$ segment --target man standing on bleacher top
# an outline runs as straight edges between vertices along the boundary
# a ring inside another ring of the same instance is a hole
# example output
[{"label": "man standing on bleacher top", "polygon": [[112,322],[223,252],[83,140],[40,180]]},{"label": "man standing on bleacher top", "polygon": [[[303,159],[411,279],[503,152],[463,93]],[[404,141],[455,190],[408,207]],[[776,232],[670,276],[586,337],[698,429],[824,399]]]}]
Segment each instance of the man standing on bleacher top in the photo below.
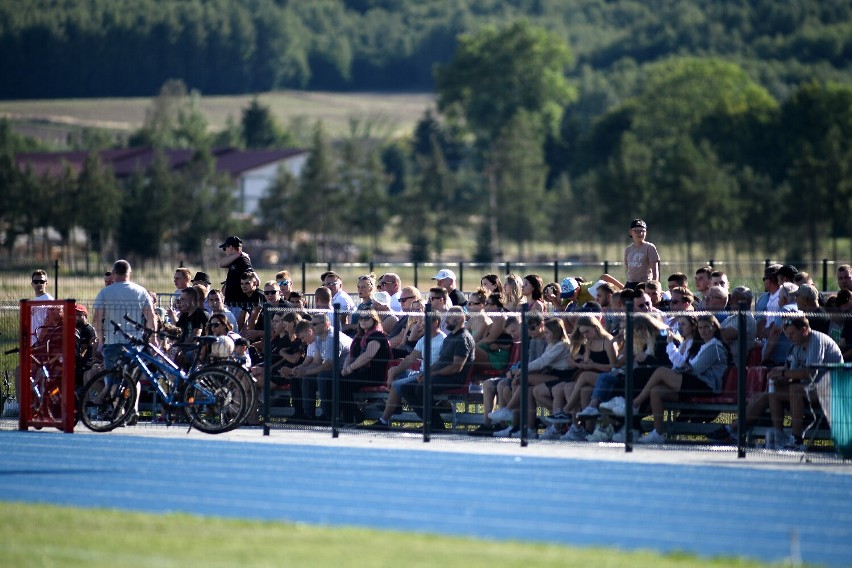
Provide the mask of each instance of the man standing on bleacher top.
[{"label": "man standing on bleacher top", "polygon": [[[224,286],[224,302],[227,307],[240,306],[244,300],[244,295],[241,286],[241,279],[244,273],[253,271],[250,256],[243,251],[243,242],[238,236],[230,236],[218,247],[224,250],[225,255],[220,259],[219,266],[228,270]],[[240,314],[235,314],[238,319]]]}]

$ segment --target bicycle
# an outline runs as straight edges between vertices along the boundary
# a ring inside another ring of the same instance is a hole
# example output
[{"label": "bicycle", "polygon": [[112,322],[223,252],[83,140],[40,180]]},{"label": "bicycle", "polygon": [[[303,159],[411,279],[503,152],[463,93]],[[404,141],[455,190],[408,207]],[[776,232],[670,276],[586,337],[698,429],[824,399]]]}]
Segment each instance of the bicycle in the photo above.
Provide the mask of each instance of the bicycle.
[{"label": "bicycle", "polygon": [[[108,432],[124,424],[135,411],[137,385],[145,381],[153,388],[156,396],[168,410],[182,409],[192,427],[209,434],[223,433],[239,426],[246,415],[245,409],[247,397],[239,379],[224,369],[206,368],[185,372],[157,346],[149,343],[153,331],[146,329],[141,340],[125,332],[117,322],[110,321],[116,331],[129,342],[121,346],[122,353],[116,366],[99,373],[84,386],[81,397],[80,414],[83,424],[95,432]],[[215,338],[204,336],[195,339],[200,344],[214,342]],[[125,315],[125,320],[136,327],[140,325]],[[167,423],[171,423],[170,412]]]}]

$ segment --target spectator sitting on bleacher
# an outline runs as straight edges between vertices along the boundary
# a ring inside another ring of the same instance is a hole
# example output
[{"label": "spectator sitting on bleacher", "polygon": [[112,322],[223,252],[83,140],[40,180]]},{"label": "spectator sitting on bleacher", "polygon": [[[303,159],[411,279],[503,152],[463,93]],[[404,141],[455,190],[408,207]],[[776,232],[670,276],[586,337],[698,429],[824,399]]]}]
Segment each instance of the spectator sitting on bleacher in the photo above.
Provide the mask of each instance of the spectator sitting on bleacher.
[{"label": "spectator sitting on bleacher", "polygon": [[575,381],[556,383],[549,389],[547,384],[538,385],[532,391],[538,405],[552,409],[552,418],[559,422],[555,422],[544,431],[543,438],[554,439],[564,434],[561,427],[556,424],[571,421],[570,413],[589,404],[594,386],[600,374],[610,370],[618,364],[618,352],[612,337],[603,327],[599,318],[591,316],[581,316],[577,321],[571,337],[571,355],[575,362],[577,373]]},{"label": "spectator sitting on bleacher", "polygon": [[324,311],[313,315],[309,326],[310,330],[306,330],[301,321],[297,326],[298,337],[308,346],[304,362],[293,369],[293,376],[302,379],[302,391],[304,395],[304,410],[308,419],[312,418],[316,405],[315,393],[319,390],[323,422],[330,422],[331,416],[331,382],[332,378],[334,354],[336,350],[341,362],[346,358],[353,340],[343,333],[339,333],[339,342],[335,346],[334,335],[329,314]]},{"label": "spectator sitting on bleacher", "polygon": [[[787,358],[785,366],[771,369],[767,376],[775,382],[774,393],[769,393],[769,402],[774,432],[768,435],[767,448],[771,445],[788,449],[799,450],[803,449],[804,415],[804,404],[808,400],[809,392],[807,388],[825,378],[826,370],[816,371],[813,367],[824,365],[839,364],[843,362],[842,354],[836,343],[826,334],[813,330],[810,326],[808,318],[801,314],[790,315],[782,321],[783,330],[793,346]],[[791,435],[787,438],[783,429],[785,403],[790,405],[791,425]]]},{"label": "spectator sitting on bleacher", "polygon": [[354,301],[349,294],[343,290],[343,283],[341,278],[335,271],[329,271],[322,274],[321,277],[324,286],[329,290],[332,295],[329,307],[333,307],[339,304],[341,323],[347,324],[349,315],[356,307]]},{"label": "spectator sitting on bleacher", "polygon": [[[427,304],[433,312],[447,312],[448,308],[451,304],[449,294],[445,288],[439,287],[433,287],[429,289],[429,300]],[[442,318],[441,330],[448,334],[450,333],[446,326],[446,320]]]},{"label": "spectator sitting on bleacher", "polygon": [[[425,352],[425,333],[417,342],[412,351],[397,365],[390,367],[387,372],[388,397],[383,414],[374,425],[380,428],[387,428],[390,424],[390,418],[399,406],[402,398],[401,393],[404,385],[416,382],[419,371],[410,369],[412,365],[419,361],[421,370],[426,368],[422,364],[422,359]],[[433,366],[438,360],[442,344],[446,335],[440,329],[440,318],[432,318],[430,321],[432,329],[430,349],[430,362]],[[418,301],[410,308],[414,310],[423,310],[422,306]],[[416,320],[423,321],[423,316],[411,316]]]},{"label": "spectator sitting on bleacher", "polygon": [[442,269],[431,279],[436,281],[436,285],[445,289],[448,296],[447,307],[454,306],[462,307],[466,305],[467,301],[462,291],[456,287],[456,275],[452,270],[446,269]]},{"label": "spectator sitting on bleacher", "polygon": [[706,309],[705,300],[705,294],[712,285],[711,275],[714,269],[708,265],[706,265],[696,270],[695,275],[695,290],[694,294],[696,298],[697,302],[695,306],[697,310],[702,311]]},{"label": "spectator sitting on bleacher", "polygon": [[[420,292],[416,287],[408,286],[401,289],[399,301],[403,312],[400,316],[397,322],[388,333],[390,346],[393,351],[394,358],[401,358],[407,356],[412,350],[423,333],[422,328],[418,329],[414,329],[413,323],[415,323],[406,312],[419,311],[423,312],[423,306]],[[419,306],[416,310],[413,306]]]},{"label": "spectator sitting on bleacher", "polygon": [[391,310],[397,312],[402,310],[402,307],[400,299],[402,294],[401,285],[401,279],[398,274],[389,272],[382,275],[379,279],[376,285],[376,289],[387,293],[390,298],[390,302],[389,306]]},{"label": "spectator sitting on bleacher", "polygon": [[764,293],[759,296],[755,303],[755,308],[757,324],[757,337],[765,343],[767,337],[770,318],[763,314],[765,312],[778,312],[780,307],[778,300],[780,286],[778,282],[778,270],[782,266],[779,264],[771,264],[764,269],[763,279]]},{"label": "spectator sitting on bleacher", "polygon": [[224,296],[220,290],[214,288],[209,291],[207,299],[210,310],[210,315],[221,314],[227,318],[231,325],[232,330],[237,328],[237,321],[234,313],[224,305]]},{"label": "spectator sitting on bleacher", "polygon": [[730,295],[723,287],[714,285],[707,292],[705,299],[705,309],[717,313],[717,318],[721,323],[723,341],[728,347],[732,354],[734,365],[738,364],[739,358],[739,312],[728,313],[723,311],[729,307],[738,311],[742,303],[747,307],[744,312],[746,325],[746,357],[753,346],[755,341],[757,324],[751,309],[752,301],[752,294],[749,288],[743,287],[737,287]]},{"label": "spectator sitting on bleacher", "polygon": [[357,335],[359,331],[357,321],[360,317],[360,312],[373,308],[371,298],[376,288],[375,274],[371,272],[370,274],[359,276],[356,284],[359,303],[349,319],[349,323],[343,326],[343,331],[351,337]]},{"label": "spectator sitting on bleacher", "polygon": [[[390,349],[387,336],[384,332],[378,312],[372,309],[361,314],[357,322],[361,329],[352,343],[349,352],[342,366],[340,382],[340,409],[342,423],[358,423],[362,421],[355,399],[355,392],[360,389],[384,384],[387,365],[390,358]],[[379,293],[388,296],[384,291]]]},{"label": "spectator sitting on bleacher", "polygon": [[[502,429],[502,425],[494,424],[488,416],[493,409],[496,397],[501,405],[506,405],[511,397],[511,383],[516,371],[520,369],[520,363],[515,362],[505,375],[486,379],[482,382],[483,392],[483,405],[484,423],[470,434],[478,436],[492,436],[494,432]],[[526,346],[529,361],[539,358],[548,345],[544,337],[544,320],[542,314],[532,313],[526,317],[526,322],[529,339]],[[504,328],[512,337],[514,341],[520,341],[522,332],[519,319],[514,316],[510,316],[505,320]]]},{"label": "spectator sitting on bleacher", "polygon": [[[747,406],[744,427],[748,430],[762,417],[768,407],[771,411],[772,427],[766,431],[765,444],[766,449],[802,449],[803,441],[805,404],[813,391],[808,388],[815,383],[822,398],[830,391],[828,374],[823,370],[811,369],[816,366],[842,363],[842,355],[839,348],[830,336],[812,329],[807,317],[800,313],[792,313],[781,322],[784,332],[790,339],[793,346],[784,365],[771,368],[767,374],[767,379],[773,381],[773,388],[754,397]],[[723,427],[709,435],[713,439],[736,440],[739,424],[735,421],[729,426]],[[783,429],[784,405],[789,405],[791,418],[791,435],[787,436]]]},{"label": "spectator sitting on bleacher", "polygon": [[[471,335],[465,328],[465,315],[462,308],[455,306],[448,310],[445,321],[445,326],[450,332],[444,340],[439,355],[438,359],[431,369],[431,382],[433,395],[464,386],[475,356],[475,344]],[[437,408],[425,409],[424,404],[425,395],[423,381],[425,377],[422,371],[417,377],[417,382],[404,385],[402,391],[403,398],[407,401],[421,418],[425,417],[425,412],[431,412],[431,422],[433,430],[442,430],[446,428]]]},{"label": "spectator sitting on bleacher", "polygon": [[504,293],[504,288],[502,283],[498,275],[494,274],[487,274],[481,278],[481,287],[485,289],[488,294],[496,292]]},{"label": "spectator sitting on bleacher", "polygon": [[[624,416],[625,398],[621,396],[614,396],[619,392],[623,393],[625,388],[626,345],[622,344],[618,355],[617,362],[613,369],[598,376],[588,404],[584,409],[574,415],[575,422],[561,439],[571,441],[582,441],[587,439],[591,425],[600,415],[599,408],[618,417]],[[634,316],[633,325],[632,346],[634,353],[634,392],[640,391],[659,366],[671,367],[667,352],[667,327],[657,319],[644,314]],[[613,439],[626,434],[623,430],[614,435]],[[623,292],[627,295],[633,291],[628,289]]]},{"label": "spectator sitting on bleacher", "polygon": [[[764,366],[771,366],[783,364],[790,349],[791,344],[781,327],[782,316],[778,315],[767,317],[766,330],[766,343],[763,348],[762,359]],[[785,282],[779,286],[777,299],[779,306],[777,311],[781,312],[790,311],[798,311],[795,295],[798,287],[791,282]]]},{"label": "spectator sitting on bleacher", "polygon": [[844,289],[829,297],[826,302],[826,308],[831,318],[831,323],[829,329],[829,335],[835,340],[842,352],[845,361],[852,361],[852,292]]},{"label": "spectator sitting on bleacher", "polygon": [[524,303],[526,303],[528,311],[535,311],[544,312],[546,307],[543,298],[543,291],[544,285],[543,280],[538,274],[528,274],[523,278],[521,291],[524,298]]},{"label": "spectator sitting on bleacher", "polygon": [[398,321],[398,317],[393,313],[390,306],[391,302],[390,296],[387,292],[380,291],[372,293],[371,300],[372,309],[376,311],[379,315],[381,324],[383,329],[388,330],[393,329]]},{"label": "spectator sitting on bleacher", "polygon": [[197,337],[201,335],[203,330],[207,324],[209,317],[203,309],[201,305],[203,291],[196,286],[192,286],[181,291],[180,298],[180,315],[176,324],[181,332],[180,343],[186,343],[191,341],[193,337]]},{"label": "spectator sitting on bleacher", "polygon": [[[572,380],[577,367],[571,356],[569,338],[561,318],[549,318],[544,321],[544,337],[547,342],[547,347],[542,355],[528,364],[528,389],[532,389],[536,384],[548,384],[552,387],[558,382]],[[515,411],[520,411],[521,395],[520,370],[511,370],[510,375],[512,379],[512,397],[502,408],[489,414],[489,418],[494,422],[512,422],[510,426],[494,433],[495,437],[517,436],[519,431],[517,415]],[[534,420],[535,416],[535,400],[531,393],[528,397],[529,403],[527,410],[529,419]],[[530,426],[528,435],[533,438],[538,437],[535,428]]]},{"label": "spectator sitting on bleacher", "polygon": [[523,295],[521,291],[522,285],[522,281],[520,277],[513,273],[507,275],[505,280],[503,294],[504,299],[503,304],[508,311],[513,312],[519,312],[521,304],[523,304]]},{"label": "spectator sitting on bleacher", "polygon": [[691,395],[713,394],[721,391],[723,378],[727,368],[731,363],[731,354],[722,340],[720,324],[714,315],[703,315],[698,318],[697,327],[698,333],[703,342],[697,354],[690,358],[686,365],[670,369],[662,367],[654,371],[645,387],[633,400],[634,413],[638,414],[640,408],[646,401],[650,400],[654,423],[654,429],[637,441],[640,443],[665,443],[665,436],[663,432],[664,402],[668,400],[677,400],[681,392]]},{"label": "spectator sitting on bleacher", "polygon": [[488,290],[481,287],[470,294],[467,305],[469,317],[467,324],[468,329],[475,341],[478,343],[484,338],[493,322],[493,321],[484,310],[486,300],[489,294]]},{"label": "spectator sitting on bleacher", "polygon": [[506,311],[502,303],[503,299],[501,294],[493,293],[485,299],[484,307],[489,318],[492,322],[476,346],[476,364],[478,368],[502,371],[506,369],[513,342],[511,336],[505,329]]},{"label": "spectator sitting on bleacher", "polygon": [[[810,314],[809,318],[811,329],[827,334],[830,326],[830,319],[825,309],[820,304],[820,298],[818,290],[812,284],[802,283],[794,294],[799,311]],[[804,273],[800,272],[797,277]]]}]

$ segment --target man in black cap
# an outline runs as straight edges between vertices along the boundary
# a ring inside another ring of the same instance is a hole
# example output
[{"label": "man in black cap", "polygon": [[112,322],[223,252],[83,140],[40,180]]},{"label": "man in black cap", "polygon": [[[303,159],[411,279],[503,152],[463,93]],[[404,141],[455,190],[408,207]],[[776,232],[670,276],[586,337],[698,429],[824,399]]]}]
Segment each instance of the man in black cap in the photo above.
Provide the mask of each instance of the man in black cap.
[{"label": "man in black cap", "polygon": [[[244,301],[244,295],[241,288],[241,277],[244,273],[253,271],[250,257],[242,249],[242,242],[240,238],[236,236],[230,236],[218,247],[224,250],[225,254],[220,261],[219,266],[228,270],[224,287],[224,301],[227,306],[237,306]],[[236,314],[239,320],[239,314],[235,312],[235,316]]]},{"label": "man in black cap", "polygon": [[198,271],[192,279],[190,283],[194,286],[198,286],[203,289],[204,299],[202,308],[209,313],[210,307],[207,301],[207,297],[210,291],[212,284],[211,280],[208,274],[204,272]]}]

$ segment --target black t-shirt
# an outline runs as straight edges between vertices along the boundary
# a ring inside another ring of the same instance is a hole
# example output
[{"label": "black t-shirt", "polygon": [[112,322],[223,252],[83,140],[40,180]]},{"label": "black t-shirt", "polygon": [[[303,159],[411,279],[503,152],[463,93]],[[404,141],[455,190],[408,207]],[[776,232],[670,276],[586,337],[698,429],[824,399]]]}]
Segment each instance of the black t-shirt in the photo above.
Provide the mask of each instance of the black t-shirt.
[{"label": "black t-shirt", "polygon": [[449,294],[453,306],[463,306],[467,304],[467,300],[465,296],[461,291],[457,289],[453,289]]},{"label": "black t-shirt", "polygon": [[245,298],[240,286],[242,274],[253,269],[249,255],[243,252],[240,257],[236,259],[229,265],[225,283],[224,296],[224,301],[226,305],[234,305],[240,302]]},{"label": "black t-shirt", "polygon": [[209,317],[207,313],[202,308],[198,308],[190,314],[182,313],[177,322],[177,326],[181,331],[180,342],[187,342],[193,335],[193,330],[201,328],[203,330],[208,323]]}]

